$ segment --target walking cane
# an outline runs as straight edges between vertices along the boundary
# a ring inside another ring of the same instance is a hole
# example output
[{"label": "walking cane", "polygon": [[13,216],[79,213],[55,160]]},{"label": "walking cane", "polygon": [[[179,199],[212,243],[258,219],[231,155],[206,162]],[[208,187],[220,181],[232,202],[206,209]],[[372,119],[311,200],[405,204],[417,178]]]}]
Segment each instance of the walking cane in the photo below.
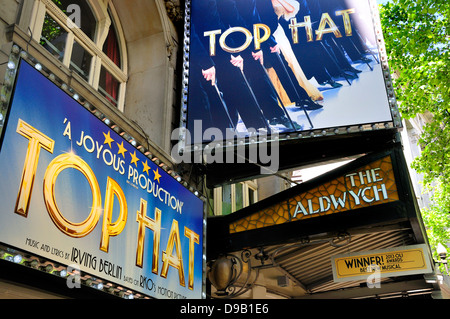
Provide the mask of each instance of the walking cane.
[{"label": "walking cane", "polygon": [[368,47],[363,38],[357,30],[356,32],[357,34],[360,40],[360,41],[366,49],[367,53],[368,51],[376,61],[378,65],[380,63],[379,60],[371,49]]},{"label": "walking cane", "polygon": [[[354,48],[358,53],[359,55],[360,53],[361,57],[363,57],[363,53],[361,53],[361,52],[357,47],[351,38],[349,38],[350,43],[351,43]],[[371,71],[373,71],[373,68],[371,67],[369,62],[364,62],[367,64]]]},{"label": "walking cane", "polygon": [[[338,45],[336,42],[334,38],[331,38],[334,43],[339,51],[340,51],[341,54],[345,56],[345,53],[343,51],[342,46]],[[369,67],[372,71],[372,68],[368,62],[364,62],[369,66]],[[360,53],[359,50],[358,52]]]},{"label": "walking cane", "polygon": [[325,46],[321,40],[320,43],[323,48],[327,53],[331,60],[340,71],[341,69],[341,73],[344,77],[349,85],[351,86],[351,83],[345,73],[346,72],[343,72],[337,61],[337,58],[333,56]]},{"label": "walking cane", "polygon": [[224,109],[230,123],[234,131],[237,132],[236,126],[235,125],[232,120],[228,110],[228,108],[224,100],[223,101],[222,93],[219,89],[217,85],[217,79],[213,85],[220,101]]},{"label": "walking cane", "polygon": [[270,84],[277,97],[282,108],[284,112],[292,126],[293,129],[296,130],[295,126],[292,120],[283,103],[281,98],[278,93],[278,92],[274,86],[274,85],[270,79],[269,75],[263,64],[259,63],[264,72],[268,79],[268,81]]},{"label": "walking cane", "polygon": [[[275,52],[277,53],[275,53],[278,59],[278,61],[281,65],[283,69],[283,70],[286,74],[289,81],[297,96],[297,98],[300,102],[301,100],[300,96],[299,94],[283,62],[281,58],[279,53]],[[310,124],[311,128],[314,128],[314,126],[306,110],[304,105],[302,103],[302,106],[301,106]]]},{"label": "walking cane", "polygon": [[260,113],[261,118],[266,125],[269,135],[271,132],[270,126],[267,124],[267,120],[264,115],[262,110],[252,89],[244,73],[242,68],[238,67],[243,78],[247,88],[250,94]]}]

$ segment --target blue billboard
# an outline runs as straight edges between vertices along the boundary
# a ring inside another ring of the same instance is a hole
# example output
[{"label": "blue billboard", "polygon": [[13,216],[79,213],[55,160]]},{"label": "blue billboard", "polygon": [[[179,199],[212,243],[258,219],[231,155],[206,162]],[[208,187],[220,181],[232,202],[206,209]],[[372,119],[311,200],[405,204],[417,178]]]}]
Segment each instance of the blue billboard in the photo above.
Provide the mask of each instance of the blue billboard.
[{"label": "blue billboard", "polygon": [[98,118],[22,59],[19,69],[0,150],[0,212],[0,242],[65,265],[77,265],[81,271],[91,275],[155,298],[202,298],[203,288],[203,236],[204,202],[144,155]]},{"label": "blue billboard", "polygon": [[210,0],[205,1],[192,1],[188,12],[190,16],[186,26],[189,31],[190,41],[186,47],[187,95],[182,115],[182,125],[187,132],[185,145],[225,141],[256,136],[277,135],[284,136],[316,130],[324,130],[371,124],[380,128],[389,127],[394,122],[395,108],[391,110],[388,93],[388,80],[384,74],[387,67],[381,33],[377,30],[379,21],[375,0]]}]

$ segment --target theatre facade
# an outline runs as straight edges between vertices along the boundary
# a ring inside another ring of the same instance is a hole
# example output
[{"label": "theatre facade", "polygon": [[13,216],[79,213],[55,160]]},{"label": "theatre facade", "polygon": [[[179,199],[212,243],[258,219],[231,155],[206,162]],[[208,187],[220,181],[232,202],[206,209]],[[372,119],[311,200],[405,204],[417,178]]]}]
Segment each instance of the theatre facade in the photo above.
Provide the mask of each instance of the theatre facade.
[{"label": "theatre facade", "polygon": [[[276,298],[365,298],[389,296],[442,297],[439,272],[431,252],[409,174],[400,137],[402,123],[396,104],[375,1],[261,0],[254,1],[108,0],[5,0],[0,11],[0,150],[0,298],[110,298],[141,299]],[[301,184],[292,180],[296,169],[346,160],[347,164]]]},{"label": "theatre facade", "polygon": [[[436,270],[415,196],[413,191],[401,145],[396,144],[386,150],[361,157],[345,165],[272,196],[233,214],[208,218],[208,230],[211,234],[207,243],[211,279],[214,284],[210,293],[218,299],[230,295],[238,298],[286,298],[309,299],[382,298],[412,297],[417,298],[441,298],[442,294],[438,284],[432,282]],[[217,270],[229,267],[241,275],[234,276],[230,273],[224,276]]]},{"label": "theatre facade", "polygon": [[14,298],[43,298],[85,296],[135,298],[204,298],[205,284],[205,218],[204,201],[195,178],[186,177],[170,155],[172,130],[178,126],[180,93],[177,64],[179,42],[183,40],[175,26],[183,20],[179,4],[168,1],[135,1],[131,7],[126,1],[34,1],[5,1],[1,11],[1,77],[1,141],[2,193],[0,243],[2,296]]}]

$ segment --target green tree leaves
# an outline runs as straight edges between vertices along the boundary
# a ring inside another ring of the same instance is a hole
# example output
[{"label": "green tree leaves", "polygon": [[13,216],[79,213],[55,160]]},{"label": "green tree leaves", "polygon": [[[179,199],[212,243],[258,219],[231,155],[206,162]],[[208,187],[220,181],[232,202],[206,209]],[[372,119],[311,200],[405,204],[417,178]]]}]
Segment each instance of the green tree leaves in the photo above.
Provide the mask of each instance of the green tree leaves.
[{"label": "green tree leaves", "polygon": [[450,210],[450,81],[450,56],[449,52],[450,36],[450,0],[392,0],[380,7],[380,13],[386,48],[391,69],[395,70],[394,85],[401,115],[406,119],[414,118],[419,114],[428,114],[431,120],[423,127],[424,131],[419,141],[423,154],[414,160],[412,167],[419,173],[424,174],[424,185],[436,187],[432,206],[422,212],[433,244],[439,241],[448,242],[450,237],[448,230],[450,226],[449,214]]}]

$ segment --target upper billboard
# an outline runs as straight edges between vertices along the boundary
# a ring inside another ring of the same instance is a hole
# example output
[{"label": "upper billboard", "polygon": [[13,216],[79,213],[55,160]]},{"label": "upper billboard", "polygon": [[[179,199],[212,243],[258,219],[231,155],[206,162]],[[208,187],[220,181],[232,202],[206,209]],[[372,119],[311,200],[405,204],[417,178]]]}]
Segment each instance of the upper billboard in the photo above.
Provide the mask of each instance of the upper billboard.
[{"label": "upper billboard", "polygon": [[196,0],[187,5],[186,35],[191,39],[187,42],[185,58],[186,66],[182,121],[184,133],[183,144],[188,145],[256,136],[285,135],[295,133],[368,124],[379,125],[379,128],[398,126],[394,121],[395,103],[390,95],[389,73],[385,59],[376,4],[370,0]]},{"label": "upper billboard", "polygon": [[0,182],[0,242],[21,249],[64,265],[77,265],[81,271],[91,275],[155,298],[202,298],[203,288],[203,262],[204,202],[140,152],[113,130],[26,62],[21,61],[6,126],[3,132],[0,156],[1,177]]}]

